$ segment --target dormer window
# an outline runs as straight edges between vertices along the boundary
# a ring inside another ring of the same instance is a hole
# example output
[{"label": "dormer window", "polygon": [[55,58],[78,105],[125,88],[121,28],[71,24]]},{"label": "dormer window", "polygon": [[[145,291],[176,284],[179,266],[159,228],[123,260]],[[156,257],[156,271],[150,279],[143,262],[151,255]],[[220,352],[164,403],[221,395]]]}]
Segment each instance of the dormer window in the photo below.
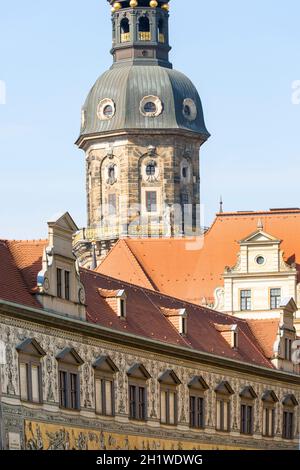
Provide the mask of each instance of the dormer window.
[{"label": "dormer window", "polygon": [[125,290],[121,289],[120,290],[116,290],[98,289],[98,291],[101,297],[104,298],[107,303],[116,315],[121,319],[125,320],[127,316],[127,298]]},{"label": "dormer window", "polygon": [[141,16],[139,20],[139,40],[144,41],[151,41],[150,22],[148,17],[146,16]]},{"label": "dormer window", "polygon": [[161,310],[163,314],[177,330],[180,335],[185,336],[187,335],[188,331],[188,314],[186,309],[173,309],[165,307],[161,307]]},{"label": "dormer window", "polygon": [[61,269],[62,268],[57,268],[56,272],[57,274],[57,297],[62,299],[62,298],[69,301],[71,296],[70,285],[70,271]]}]

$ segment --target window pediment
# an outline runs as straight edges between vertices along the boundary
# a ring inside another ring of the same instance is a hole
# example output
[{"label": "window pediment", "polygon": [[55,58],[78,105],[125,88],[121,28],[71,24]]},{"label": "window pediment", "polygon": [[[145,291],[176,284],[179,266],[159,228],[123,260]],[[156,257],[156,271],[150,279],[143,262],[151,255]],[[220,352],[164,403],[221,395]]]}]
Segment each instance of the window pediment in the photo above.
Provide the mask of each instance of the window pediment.
[{"label": "window pediment", "polygon": [[130,367],[130,368],[127,372],[128,377],[145,380],[149,380],[151,377],[151,376],[147,370],[142,364],[138,363],[137,363]]},{"label": "window pediment", "polygon": [[115,373],[119,371],[118,367],[115,364],[110,358],[109,356],[99,356],[93,364],[94,369],[105,372]]},{"label": "window pediment", "polygon": [[263,395],[262,397],[262,401],[268,403],[277,403],[279,400],[277,396],[274,391],[270,390],[266,390]]},{"label": "window pediment", "polygon": [[27,354],[28,355],[42,357],[46,355],[46,353],[36,340],[33,338],[28,338],[17,346],[16,348],[19,353]]},{"label": "window pediment", "polygon": [[298,402],[296,398],[293,394],[286,394],[282,402],[283,405],[286,406],[293,407],[298,406],[299,403]]},{"label": "window pediment", "polygon": [[241,398],[253,400],[257,398],[257,395],[253,388],[250,386],[245,386],[240,393],[240,396]]},{"label": "window pediment", "polygon": [[62,362],[67,363],[78,366],[82,365],[84,362],[74,348],[64,348],[56,357],[57,360]]},{"label": "window pediment", "polygon": [[170,385],[180,385],[181,383],[181,382],[176,373],[172,370],[166,370],[158,379],[160,383]]},{"label": "window pediment", "polygon": [[229,382],[225,381],[223,381],[215,388],[215,392],[219,394],[226,395],[233,395],[234,393],[234,391],[230,385]]},{"label": "window pediment", "polygon": [[209,387],[203,377],[199,376],[194,376],[190,382],[189,381],[188,387],[191,389],[203,391],[205,391],[209,389]]}]

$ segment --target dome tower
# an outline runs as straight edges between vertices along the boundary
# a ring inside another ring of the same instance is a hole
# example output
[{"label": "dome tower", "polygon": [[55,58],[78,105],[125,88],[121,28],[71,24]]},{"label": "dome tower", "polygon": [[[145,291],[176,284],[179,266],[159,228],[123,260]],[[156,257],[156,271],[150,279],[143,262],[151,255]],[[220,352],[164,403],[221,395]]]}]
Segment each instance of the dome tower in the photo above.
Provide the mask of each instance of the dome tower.
[{"label": "dome tower", "polygon": [[86,154],[86,177],[88,220],[88,228],[76,234],[75,247],[83,264],[88,266],[91,259],[101,258],[120,237],[167,237],[193,235],[199,232],[200,179],[199,160],[199,149],[209,136],[204,120],[201,100],[195,87],[185,75],[173,69],[169,59],[169,0],[121,0],[117,2],[108,0],[111,6],[113,41],[111,52],[113,56],[113,64],[110,69],[102,74],[89,93],[82,110],[81,129],[77,144]]}]

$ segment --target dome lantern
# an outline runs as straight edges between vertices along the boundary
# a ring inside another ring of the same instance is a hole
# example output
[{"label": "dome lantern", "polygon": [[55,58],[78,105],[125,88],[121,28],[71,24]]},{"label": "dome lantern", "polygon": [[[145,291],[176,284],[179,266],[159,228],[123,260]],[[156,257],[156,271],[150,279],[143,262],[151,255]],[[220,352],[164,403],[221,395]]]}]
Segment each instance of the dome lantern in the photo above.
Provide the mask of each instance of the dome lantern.
[{"label": "dome lantern", "polygon": [[172,68],[169,58],[169,53],[171,49],[169,42],[169,0],[108,0],[112,8],[113,40],[113,44],[111,52],[114,58],[114,64],[118,65],[130,62],[137,64],[161,65],[165,67]]}]

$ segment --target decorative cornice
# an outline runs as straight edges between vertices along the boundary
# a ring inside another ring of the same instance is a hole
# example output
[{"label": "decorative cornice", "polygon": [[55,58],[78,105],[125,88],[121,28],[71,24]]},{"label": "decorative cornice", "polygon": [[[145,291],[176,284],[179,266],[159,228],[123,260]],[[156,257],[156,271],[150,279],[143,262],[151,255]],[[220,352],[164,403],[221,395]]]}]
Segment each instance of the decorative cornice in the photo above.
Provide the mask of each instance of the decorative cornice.
[{"label": "decorative cornice", "polygon": [[300,386],[300,378],[296,375],[270,368],[270,369],[261,366],[249,364],[207,353],[150,339],[106,328],[102,326],[88,323],[81,320],[73,319],[47,311],[24,306],[2,300],[0,300],[0,312],[7,317],[9,315],[27,321],[31,321],[41,323],[45,326],[52,327],[56,329],[60,328],[81,335],[85,334],[91,337],[110,342],[115,342],[136,349],[146,350],[159,354],[163,354],[190,362],[202,362],[203,364],[233,371],[266,378]]}]

